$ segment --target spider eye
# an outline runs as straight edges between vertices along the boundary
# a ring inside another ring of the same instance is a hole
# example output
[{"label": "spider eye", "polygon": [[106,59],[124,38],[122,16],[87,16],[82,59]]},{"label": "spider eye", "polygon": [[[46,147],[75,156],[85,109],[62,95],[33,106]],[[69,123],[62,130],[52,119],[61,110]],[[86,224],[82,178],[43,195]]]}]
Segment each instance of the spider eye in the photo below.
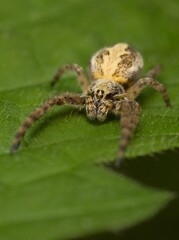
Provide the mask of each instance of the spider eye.
[{"label": "spider eye", "polygon": [[107,98],[107,100],[112,98],[114,95],[115,94],[110,93],[106,95],[105,98],[106,100]]}]

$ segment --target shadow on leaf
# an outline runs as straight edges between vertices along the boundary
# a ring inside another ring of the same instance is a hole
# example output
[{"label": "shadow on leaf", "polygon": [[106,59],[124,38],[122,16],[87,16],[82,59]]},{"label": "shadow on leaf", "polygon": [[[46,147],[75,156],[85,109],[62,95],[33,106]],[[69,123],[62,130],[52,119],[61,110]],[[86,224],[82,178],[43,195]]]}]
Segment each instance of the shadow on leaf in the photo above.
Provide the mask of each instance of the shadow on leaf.
[{"label": "shadow on leaf", "polygon": [[[131,178],[136,180],[141,183],[148,186],[158,188],[162,190],[165,190],[173,192],[178,192],[179,190],[179,176],[178,172],[179,168],[179,148],[176,149],[163,151],[164,152],[160,153],[155,154],[152,156],[148,156],[138,157],[131,159],[125,159],[121,168],[119,172]],[[114,171],[118,173],[118,171],[113,168],[112,168]]]}]

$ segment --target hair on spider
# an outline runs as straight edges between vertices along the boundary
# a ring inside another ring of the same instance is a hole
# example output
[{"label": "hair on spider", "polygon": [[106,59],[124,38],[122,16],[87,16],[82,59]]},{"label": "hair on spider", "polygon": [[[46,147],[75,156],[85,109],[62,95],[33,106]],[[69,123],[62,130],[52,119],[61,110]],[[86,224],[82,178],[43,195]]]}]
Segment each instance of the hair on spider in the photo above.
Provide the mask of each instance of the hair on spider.
[{"label": "hair on spider", "polygon": [[155,66],[154,68],[150,70],[141,78],[141,71],[143,67],[143,59],[140,53],[125,43],[119,43],[111,47],[107,47],[100,50],[91,57],[90,72],[91,79],[88,78],[82,67],[76,64],[69,64],[59,68],[51,82],[51,85],[54,86],[65,72],[70,71],[76,72],[82,91],[82,94],[70,93],[61,94],[61,95],[50,98],[27,117],[16,133],[14,140],[11,147],[11,153],[16,152],[25,134],[32,124],[42,117],[48,111],[55,105],[61,106],[65,104],[77,106],[86,108],[87,117],[91,120],[97,119],[100,121],[104,121],[107,117],[108,113],[111,113],[118,117],[120,114],[121,136],[119,142],[119,147],[116,158],[115,163],[116,168],[119,168],[124,157],[128,145],[136,128],[139,121],[141,108],[136,100],[143,89],[147,86],[149,86],[160,92],[167,107],[171,107],[170,100],[165,86],[154,79],[160,72],[160,65]]}]

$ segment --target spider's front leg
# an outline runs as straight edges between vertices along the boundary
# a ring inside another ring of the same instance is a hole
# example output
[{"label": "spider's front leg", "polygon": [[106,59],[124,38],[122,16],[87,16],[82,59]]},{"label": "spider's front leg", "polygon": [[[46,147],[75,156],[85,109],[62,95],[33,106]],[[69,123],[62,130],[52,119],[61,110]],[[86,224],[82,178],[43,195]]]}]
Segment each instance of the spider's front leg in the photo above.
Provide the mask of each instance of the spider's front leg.
[{"label": "spider's front leg", "polygon": [[96,107],[94,103],[94,101],[92,97],[93,96],[88,95],[87,97],[86,95],[86,101],[85,106],[86,104],[86,112],[87,116],[90,120],[94,120],[96,117]]},{"label": "spider's front leg", "polygon": [[119,149],[117,154],[117,158],[115,164],[116,167],[119,168],[123,159],[128,145],[135,129],[139,121],[140,111],[140,107],[138,103],[136,101],[132,100],[124,100],[117,102],[115,108],[117,109],[115,110],[116,116],[120,111],[121,118],[120,116],[121,134],[119,146]]},{"label": "spider's front leg", "polygon": [[79,105],[83,106],[85,104],[85,100],[84,97],[79,96],[81,95],[68,93],[58,96],[56,96],[52,98],[45,102],[42,106],[38,107],[35,111],[30,114],[23,123],[16,133],[14,140],[11,146],[10,151],[12,153],[16,152],[25,134],[32,124],[38,120],[48,111],[54,106],[56,105],[60,106],[65,104],[72,105]]},{"label": "spider's front leg", "polygon": [[82,67],[76,64],[70,64],[60,67],[55,75],[52,80],[51,85],[54,86],[64,73],[68,71],[75,71],[77,75],[79,82],[83,92],[86,92],[89,85],[89,81]]}]

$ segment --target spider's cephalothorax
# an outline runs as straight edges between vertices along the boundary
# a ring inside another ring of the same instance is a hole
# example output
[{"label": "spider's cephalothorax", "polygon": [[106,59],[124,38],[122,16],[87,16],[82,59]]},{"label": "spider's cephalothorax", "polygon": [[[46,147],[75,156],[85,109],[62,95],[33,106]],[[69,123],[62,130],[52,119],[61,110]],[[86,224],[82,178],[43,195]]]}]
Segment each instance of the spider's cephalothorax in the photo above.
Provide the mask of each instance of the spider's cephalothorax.
[{"label": "spider's cephalothorax", "polygon": [[123,99],[126,94],[124,89],[122,85],[116,82],[112,81],[99,79],[95,81],[90,85],[86,94],[86,109],[87,115],[90,120],[94,120],[96,118],[101,121],[105,120],[109,111],[111,111],[115,110],[115,105],[117,100],[118,103],[119,99]]},{"label": "spider's cephalothorax", "polygon": [[115,162],[117,167],[119,167],[122,159],[123,159],[126,149],[136,127],[139,120],[140,106],[135,100],[143,89],[147,86],[150,86],[161,93],[167,107],[171,107],[170,100],[168,96],[167,90],[164,85],[153,79],[157,75],[160,73],[160,66],[158,65],[142,77],[141,76],[141,70],[143,66],[143,58],[137,51],[125,43],[120,43],[110,47],[102,49],[95,54],[91,59],[90,72],[92,79],[88,80],[84,71],[83,68],[76,64],[66,65],[58,69],[58,70],[52,81],[52,85],[54,85],[64,72],[71,70],[76,72],[83,92],[81,95],[73,93],[67,93],[56,96],[48,100],[33,112],[29,115],[17,132],[11,148],[11,152],[15,152],[18,148],[23,137],[29,127],[55,105],[62,105],[64,104],[81,106],[86,107],[86,112],[89,119],[92,120],[97,119],[101,121],[105,120],[109,112],[117,116],[120,115],[121,133],[119,148]]}]

